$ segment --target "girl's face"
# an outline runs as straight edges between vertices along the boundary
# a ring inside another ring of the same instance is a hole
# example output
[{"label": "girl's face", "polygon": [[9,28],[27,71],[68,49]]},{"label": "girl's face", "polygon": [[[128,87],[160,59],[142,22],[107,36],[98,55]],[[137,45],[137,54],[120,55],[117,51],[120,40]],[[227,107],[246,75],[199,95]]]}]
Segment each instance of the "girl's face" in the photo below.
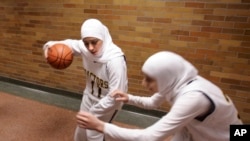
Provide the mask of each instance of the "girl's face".
[{"label": "girl's face", "polygon": [[155,93],[159,91],[158,90],[157,81],[154,79],[150,77],[144,73],[144,77],[142,81],[142,85],[150,91]]},{"label": "girl's face", "polygon": [[99,51],[100,51],[102,47],[103,41],[97,38],[93,37],[87,37],[83,39],[83,42],[85,46],[91,54],[96,55],[97,55]]}]

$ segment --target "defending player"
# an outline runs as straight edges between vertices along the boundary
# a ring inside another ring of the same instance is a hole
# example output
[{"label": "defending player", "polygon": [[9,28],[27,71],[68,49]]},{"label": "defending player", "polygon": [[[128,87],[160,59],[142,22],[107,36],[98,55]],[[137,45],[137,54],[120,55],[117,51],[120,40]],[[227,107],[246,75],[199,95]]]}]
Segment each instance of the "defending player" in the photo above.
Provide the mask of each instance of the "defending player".
[{"label": "defending player", "polygon": [[[57,43],[62,43],[67,45],[72,48],[75,55],[81,55],[83,59],[83,67],[86,73],[86,86],[83,95],[80,111],[86,111],[92,113],[102,121],[109,122],[114,115],[116,110],[121,107],[121,103],[114,100],[110,95],[114,90],[119,89],[126,92],[127,90],[127,69],[124,54],[119,47],[118,47],[113,43],[109,32],[106,26],[102,24],[99,20],[95,19],[90,19],[85,21],[82,25],[81,30],[81,40],[75,40],[69,39],[61,41],[50,41],[44,45],[45,55],[46,58],[48,48]],[[75,141],[103,141],[103,134],[96,131],[90,130],[86,130],[82,128],[77,127],[75,133]]]},{"label": "defending player", "polygon": [[143,84],[150,90],[155,93],[155,94],[150,97],[142,97],[130,95],[122,92],[117,91],[113,93],[114,98],[118,101],[128,102],[130,104],[150,109],[153,109],[157,107],[164,101],[168,101],[171,105],[171,110],[157,122],[151,126],[145,129],[127,129],[118,127],[101,121],[97,119],[89,113],[85,112],[79,112],[77,115],[77,122],[80,127],[83,128],[93,129],[104,133],[115,141],[162,141],[167,137],[173,135],[172,141],[229,141],[229,124],[242,124],[241,120],[238,117],[237,111],[234,105],[230,99],[222,93],[220,89],[209,81],[198,75],[196,68],[183,58],[177,54],[164,51],[166,52],[160,52],[153,55],[147,59],[142,68],[144,75]]}]

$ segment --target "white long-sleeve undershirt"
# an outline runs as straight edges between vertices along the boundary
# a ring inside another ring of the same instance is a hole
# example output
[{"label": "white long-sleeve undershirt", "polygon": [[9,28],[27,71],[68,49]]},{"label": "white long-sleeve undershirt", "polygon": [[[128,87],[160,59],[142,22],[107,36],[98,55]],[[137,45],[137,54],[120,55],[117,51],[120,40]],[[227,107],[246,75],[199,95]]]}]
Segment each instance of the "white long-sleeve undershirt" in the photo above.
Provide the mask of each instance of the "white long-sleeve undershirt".
[{"label": "white long-sleeve undershirt", "polygon": [[128,104],[133,105],[147,109],[155,109],[159,107],[159,105],[161,105],[165,100],[164,96],[159,94],[160,93],[156,93],[150,97],[143,97],[131,95],[129,93],[128,97],[129,95],[129,99]]}]

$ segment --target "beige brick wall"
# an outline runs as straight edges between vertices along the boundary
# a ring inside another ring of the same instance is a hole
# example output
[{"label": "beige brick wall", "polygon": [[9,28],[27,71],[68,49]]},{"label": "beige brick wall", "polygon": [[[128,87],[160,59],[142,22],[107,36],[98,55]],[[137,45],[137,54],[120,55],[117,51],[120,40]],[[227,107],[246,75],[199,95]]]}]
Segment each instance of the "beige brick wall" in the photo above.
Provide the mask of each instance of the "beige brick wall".
[{"label": "beige brick wall", "polygon": [[[80,39],[80,27],[83,21],[88,18],[98,18],[106,24],[110,30],[115,43],[121,47],[126,54],[128,62],[129,92],[139,95],[149,95],[150,93],[142,88],[140,84],[142,79],[140,67],[148,56],[160,50],[168,50],[176,52],[182,55],[196,66],[199,70],[201,75],[207,78],[222,88],[224,92],[230,96],[234,101],[244,121],[250,123],[250,0],[180,0],[176,1],[172,0],[44,0],[40,1],[28,0],[1,0],[0,3],[0,75],[29,82],[79,93],[83,90],[85,81],[81,58],[75,57],[72,65],[65,70],[56,70],[50,67],[45,61],[43,57],[42,46],[47,40],[59,40],[69,38]],[[161,108],[167,110],[167,104],[164,104]]]}]

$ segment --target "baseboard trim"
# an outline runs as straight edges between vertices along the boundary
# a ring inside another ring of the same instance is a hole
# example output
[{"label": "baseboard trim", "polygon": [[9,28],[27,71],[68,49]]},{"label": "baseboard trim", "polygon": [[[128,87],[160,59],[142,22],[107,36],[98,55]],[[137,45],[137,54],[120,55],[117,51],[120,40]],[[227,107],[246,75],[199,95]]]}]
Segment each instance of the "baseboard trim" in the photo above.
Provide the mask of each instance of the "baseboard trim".
[{"label": "baseboard trim", "polygon": [[0,76],[0,81],[6,82],[14,84],[19,85],[26,87],[33,88],[31,89],[36,89],[56,94],[70,97],[74,98],[81,99],[82,95],[83,94],[77,93],[76,93],[68,91],[55,88],[51,88],[51,87],[44,86],[37,84],[32,83],[25,81],[20,80],[6,77],[2,76]]},{"label": "baseboard trim", "polygon": [[[69,97],[73,98],[80,99],[82,98],[82,94],[78,93],[76,93],[64,90],[53,88],[32,83],[25,81],[20,80],[7,77],[1,76],[0,77],[0,81],[10,83],[17,85],[23,86],[26,87],[43,91],[55,94]],[[144,109],[131,105],[125,104],[122,108],[122,110],[130,111],[133,112],[143,114],[160,118],[166,114],[166,112],[158,110],[150,110]]]}]

